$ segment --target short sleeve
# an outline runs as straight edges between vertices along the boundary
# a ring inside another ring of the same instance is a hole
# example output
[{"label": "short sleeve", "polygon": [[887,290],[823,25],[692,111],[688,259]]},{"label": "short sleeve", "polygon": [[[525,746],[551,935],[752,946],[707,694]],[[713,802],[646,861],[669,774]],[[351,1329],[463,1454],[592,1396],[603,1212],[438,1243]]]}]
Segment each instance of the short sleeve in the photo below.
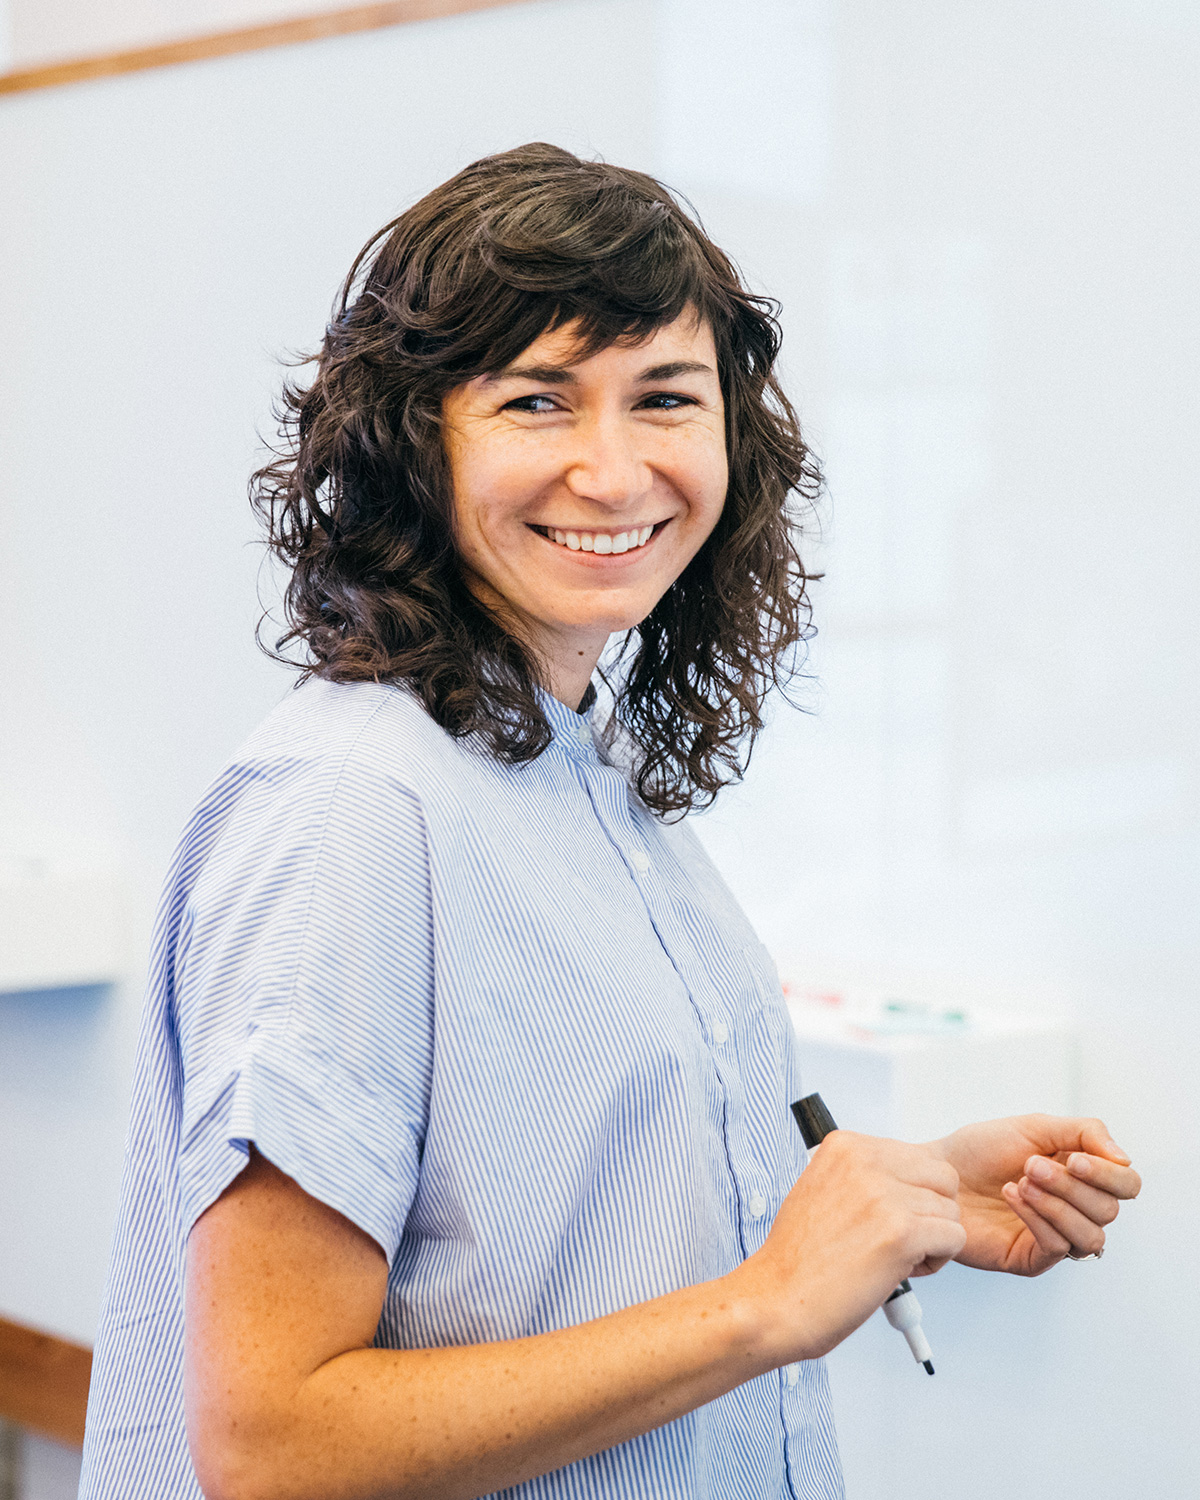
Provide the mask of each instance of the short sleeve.
[{"label": "short sleeve", "polygon": [[244,1167],[250,1143],[308,1193],[340,1212],[376,1240],[392,1261],[416,1188],[427,1117],[433,1040],[433,939],[428,852],[419,801],[388,769],[351,754],[256,768],[246,774],[224,824],[192,883],[174,957],[174,1002],[184,1098],[178,1163],[184,1233]]}]

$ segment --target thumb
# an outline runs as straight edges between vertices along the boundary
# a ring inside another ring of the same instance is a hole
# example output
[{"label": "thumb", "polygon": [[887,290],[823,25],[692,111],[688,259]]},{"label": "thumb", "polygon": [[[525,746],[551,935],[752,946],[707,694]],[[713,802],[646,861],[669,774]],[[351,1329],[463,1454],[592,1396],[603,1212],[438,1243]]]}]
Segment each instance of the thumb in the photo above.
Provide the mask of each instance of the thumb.
[{"label": "thumb", "polygon": [[1130,1165],[1131,1158],[1112,1138],[1107,1127],[1101,1119],[1086,1117],[1065,1117],[1039,1115],[1027,1117],[1025,1122],[1030,1138],[1037,1141],[1042,1154],[1051,1155],[1061,1152],[1081,1151],[1123,1165]]}]

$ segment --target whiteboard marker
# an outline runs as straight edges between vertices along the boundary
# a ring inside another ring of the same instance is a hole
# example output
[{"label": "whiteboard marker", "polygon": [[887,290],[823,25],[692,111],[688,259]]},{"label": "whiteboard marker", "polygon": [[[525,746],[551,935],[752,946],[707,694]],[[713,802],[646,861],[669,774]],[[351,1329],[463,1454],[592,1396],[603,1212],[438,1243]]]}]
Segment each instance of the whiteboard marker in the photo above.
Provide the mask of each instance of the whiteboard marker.
[{"label": "whiteboard marker", "polygon": [[[931,1376],[935,1373],[931,1357],[932,1352],[921,1328],[921,1306],[909,1282],[906,1278],[888,1298],[883,1305],[884,1314],[891,1326],[903,1334],[915,1358]],[[838,1128],[829,1111],[817,1092],[791,1104],[791,1108],[807,1148],[811,1151],[829,1134]]]}]

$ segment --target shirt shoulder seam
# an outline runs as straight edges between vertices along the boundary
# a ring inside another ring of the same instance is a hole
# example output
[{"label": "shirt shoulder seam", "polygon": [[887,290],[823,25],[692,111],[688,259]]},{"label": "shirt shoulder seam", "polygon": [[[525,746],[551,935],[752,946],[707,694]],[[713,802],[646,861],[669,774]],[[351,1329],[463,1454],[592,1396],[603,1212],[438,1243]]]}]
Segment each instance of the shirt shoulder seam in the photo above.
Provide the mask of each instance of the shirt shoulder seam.
[{"label": "shirt shoulder seam", "polygon": [[[389,700],[383,697],[362,723],[345,749],[330,791],[320,829],[313,848],[308,890],[296,945],[293,973],[288,985],[287,996],[279,1031],[286,1033],[291,1031],[303,952],[310,923],[312,900],[334,803],[343,781],[350,760],[362,737]],[[415,798],[415,792],[406,787],[407,792]]]}]

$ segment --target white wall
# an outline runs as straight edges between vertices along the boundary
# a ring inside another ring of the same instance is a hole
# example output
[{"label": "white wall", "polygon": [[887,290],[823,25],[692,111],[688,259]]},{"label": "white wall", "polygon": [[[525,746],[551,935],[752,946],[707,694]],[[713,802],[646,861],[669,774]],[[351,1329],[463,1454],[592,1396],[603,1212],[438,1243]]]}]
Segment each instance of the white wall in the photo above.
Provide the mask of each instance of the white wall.
[{"label": "white wall", "polygon": [[[1190,1347],[1200,1331],[1200,1305],[1186,1267],[1200,1224],[1193,1192],[1200,969],[1200,678],[1196,664],[1200,546],[1200,306],[1194,272],[1200,229],[1200,10],[1181,4],[876,0],[796,6],[763,1],[736,8],[737,26],[763,15],[763,54],[721,49],[729,83],[714,69],[699,76],[738,99],[786,70],[778,18],[791,16],[792,110],[770,111],[810,153],[782,192],[761,181],[748,107],[676,134],[671,164],[716,233],[785,304],[793,383],[830,469],[813,718],[780,711],[746,782],[707,819],[706,834],[785,971],[801,977],[875,975],[911,992],[986,993],[1073,1016],[1083,1035],[1080,1103],[1106,1118],[1146,1174],[1144,1199],[1121,1216],[1102,1264],[1065,1265],[1033,1285],[952,1269],[921,1290],[939,1374],[921,1379],[879,1318],[831,1360],[853,1496],[1175,1496],[1195,1493],[1195,1466],[1180,1437],[1200,1393]],[[828,99],[822,130],[804,107]],[[787,148],[767,142],[773,170]]]},{"label": "white wall", "polygon": [[[1149,1182],[1100,1265],[1065,1266],[1032,1284],[949,1270],[922,1290],[940,1373],[920,1381],[889,1331],[869,1325],[832,1359],[851,1496],[866,1500],[1188,1495],[1183,1413],[1196,1410],[1200,1309],[1189,1266],[1198,1227],[1187,1144],[1196,1133],[1197,830],[1197,399],[1196,194],[1200,14],[1180,0],[1088,0],[547,0],[540,4],[5,100],[0,115],[5,254],[0,415],[9,461],[0,561],[10,648],[1,667],[0,786],[21,787],[20,827],[122,854],[134,886],[134,953],[173,837],[208,776],[288,682],[251,644],[256,561],[243,487],[276,378],[274,355],[312,342],[352,253],[378,223],[475,154],[538,137],[661,171],[684,189],[758,284],[784,298],[791,383],[831,471],[811,716],[780,710],[746,780],[702,826],[783,967],[799,975],[869,972],[971,992],[986,988],[1075,1016],[1085,1041],[1081,1095],[1137,1157]],[[8,1313],[84,1338],[92,1334],[112,1216],[139,977],[118,991],[0,998],[0,1302]]]}]

